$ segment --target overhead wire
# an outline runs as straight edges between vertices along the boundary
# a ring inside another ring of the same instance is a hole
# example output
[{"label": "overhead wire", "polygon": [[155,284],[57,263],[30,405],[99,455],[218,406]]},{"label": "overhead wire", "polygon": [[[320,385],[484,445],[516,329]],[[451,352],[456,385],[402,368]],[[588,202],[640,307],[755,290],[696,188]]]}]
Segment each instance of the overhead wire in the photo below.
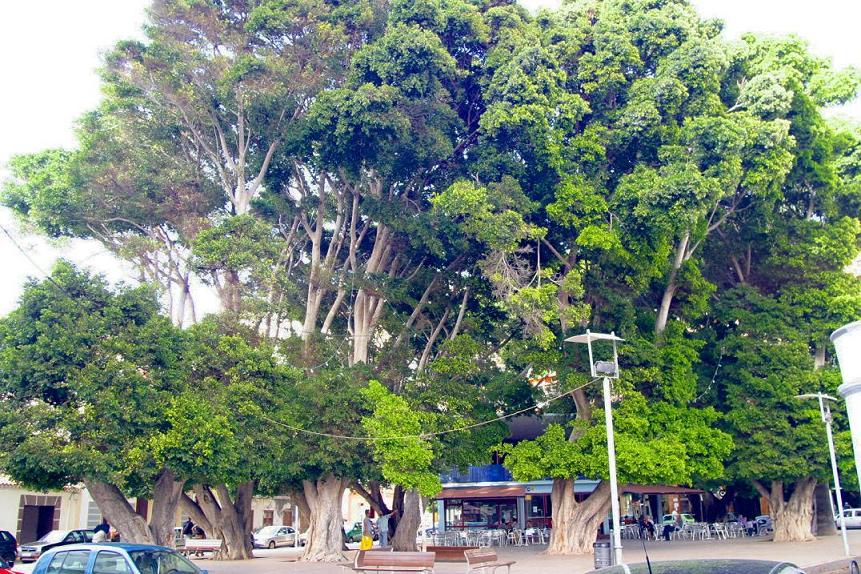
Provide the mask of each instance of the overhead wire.
[{"label": "overhead wire", "polygon": [[457,432],[461,432],[484,426],[523,414],[545,406],[574,392],[582,389],[601,379],[596,378],[584,384],[537,403],[529,407],[491,419],[445,430],[409,435],[375,437],[371,436],[357,436],[323,432],[306,429],[292,425],[261,415],[261,418],[270,422],[298,433],[321,437],[344,440],[363,441],[370,442],[415,439],[426,439],[436,436],[440,436]]},{"label": "overhead wire", "polygon": [[62,285],[61,285],[49,274],[42,269],[29,254],[17,241],[4,225],[0,224],[0,229],[9,239],[15,247],[38,272],[42,274],[42,276],[50,282],[67,296],[71,298],[71,296]]},{"label": "overhead wire", "polygon": [[[425,439],[437,436],[470,430],[491,424],[541,408],[566,396],[578,390],[585,388],[600,379],[596,378],[580,386],[566,391],[526,408],[480,422],[444,430],[411,435],[377,437],[367,436],[355,436],[315,431],[298,427],[261,415],[261,418],[271,423],[299,433],[322,437],[345,440],[364,441],[370,442],[390,440]],[[73,298],[51,275],[47,273],[31,258],[29,254],[16,240],[6,227],[0,224],[0,229],[10,240],[15,247],[28,261],[38,271],[49,281],[67,296]],[[319,365],[327,364],[334,355]],[[340,351],[343,341],[336,352]]]}]

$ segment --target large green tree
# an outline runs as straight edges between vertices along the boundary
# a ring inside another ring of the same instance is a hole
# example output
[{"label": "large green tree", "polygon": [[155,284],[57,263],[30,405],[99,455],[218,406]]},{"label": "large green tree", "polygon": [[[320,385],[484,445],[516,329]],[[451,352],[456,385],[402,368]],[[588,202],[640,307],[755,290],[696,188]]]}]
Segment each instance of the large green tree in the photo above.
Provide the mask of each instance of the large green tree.
[{"label": "large green tree", "polygon": [[[185,394],[181,363],[182,337],[158,312],[156,296],[147,288],[110,290],[102,280],[60,262],[48,279],[27,284],[18,307],[0,321],[0,432],[7,447],[0,458],[3,471],[17,481],[37,489],[58,489],[72,483],[83,482],[106,518],[130,541],[170,544],[177,506],[186,476],[171,462],[185,453],[165,444],[164,457],[155,456],[149,444],[159,434],[177,431],[169,406]],[[136,495],[153,499],[152,519],[138,515],[126,500]],[[195,449],[218,445],[219,434],[214,432],[194,445]]]}]

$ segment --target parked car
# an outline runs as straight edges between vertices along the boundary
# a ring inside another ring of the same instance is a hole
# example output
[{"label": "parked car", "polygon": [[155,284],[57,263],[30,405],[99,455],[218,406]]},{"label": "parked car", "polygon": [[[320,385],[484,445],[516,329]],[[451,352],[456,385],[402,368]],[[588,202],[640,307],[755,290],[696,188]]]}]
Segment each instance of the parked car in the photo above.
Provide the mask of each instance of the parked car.
[{"label": "parked car", "polygon": [[23,574],[12,569],[14,565],[14,560],[10,561],[5,560],[0,557],[0,574]]},{"label": "parked car", "polygon": [[[849,509],[844,509],[842,512],[847,529],[857,528],[861,528],[861,508],[851,508]],[[835,524],[837,528],[841,527],[839,513],[835,518]]]},{"label": "parked car", "polygon": [[[346,532],[346,542],[360,542],[362,537],[362,522],[355,522],[353,526],[350,530]],[[379,533],[375,525],[372,526],[373,540],[375,541],[379,540]]]},{"label": "parked car", "polygon": [[94,532],[93,530],[54,530],[49,532],[36,541],[20,545],[19,551],[21,562],[31,562],[37,560],[44,552],[55,547],[80,543],[91,542]]},{"label": "parked car", "polygon": [[208,574],[174,550],[159,546],[124,543],[107,543],[105,544],[76,544],[52,548],[44,553],[33,569],[33,574],[64,574],[68,572],[79,574],[109,573],[124,574]]},{"label": "parked car", "polygon": [[255,548],[274,548],[278,546],[290,546],[297,547],[297,540],[299,545],[304,545],[304,542],[294,528],[287,526],[265,526],[256,532],[253,537]]},{"label": "parked car", "polygon": [[[681,515],[684,524],[692,524],[696,522],[695,518],[690,514],[686,513],[682,513]],[[674,522],[672,514],[664,514],[661,521],[661,525],[673,524]]]},{"label": "parked car", "polygon": [[[696,559],[692,560],[668,561],[651,562],[651,574],[689,574],[695,572],[699,574],[805,574],[802,570],[792,563],[761,560],[733,559]],[[586,574],[623,574],[626,570],[621,566],[612,566],[592,571]],[[650,568],[644,563],[627,565],[631,574],[649,574]]]},{"label": "parked car", "polygon": [[9,532],[0,530],[0,561],[8,562],[13,564],[17,556],[17,542],[14,536]]}]

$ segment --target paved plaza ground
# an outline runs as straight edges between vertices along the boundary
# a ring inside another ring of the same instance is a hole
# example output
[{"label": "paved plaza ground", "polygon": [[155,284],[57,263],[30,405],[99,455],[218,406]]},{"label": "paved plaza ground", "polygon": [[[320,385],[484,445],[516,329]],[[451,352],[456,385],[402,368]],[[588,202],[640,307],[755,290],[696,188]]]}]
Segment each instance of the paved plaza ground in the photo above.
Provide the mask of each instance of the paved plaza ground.
[{"label": "paved plaza ground", "polygon": [[[842,558],[843,553],[841,538],[837,535],[825,537],[806,543],[774,543],[765,538],[695,541],[647,542],[646,546],[651,560],[664,560],[690,558],[752,558],[790,561],[804,568]],[[196,564],[214,574],[242,573],[257,574],[342,574],[349,572],[332,564],[296,563],[298,553],[295,549],[255,550],[259,558],[242,564],[198,558]],[[593,555],[568,557],[543,555],[543,546],[502,548],[499,555],[507,560],[516,560],[517,564],[512,569],[512,574],[581,574],[593,568]],[[643,544],[637,540],[624,540],[624,559],[631,563],[644,561]],[[460,563],[438,563],[435,572],[439,574],[464,574],[466,565]],[[861,531],[849,531],[850,551],[857,555],[861,553]]]},{"label": "paved plaza ground", "polygon": [[[694,558],[750,558],[788,561],[803,567],[808,567],[840,559],[843,554],[841,538],[836,535],[821,538],[807,543],[775,543],[766,538],[694,541],[647,542],[646,545],[651,561]],[[195,564],[212,574],[345,574],[347,571],[333,564],[305,563],[296,561],[302,549],[283,548],[274,550],[255,550],[256,558],[250,561],[236,562],[211,560],[207,558],[194,558]],[[543,553],[544,546],[502,548],[499,552],[502,559],[516,561],[511,574],[581,574],[593,568],[593,556],[549,556]],[[645,559],[642,543],[637,540],[624,540],[624,558],[629,563],[641,562]],[[434,571],[439,574],[464,574],[466,565],[460,563],[438,563]],[[849,531],[850,551],[856,555],[861,554],[861,531]],[[32,572],[32,564],[17,564],[15,570],[26,573]]]}]

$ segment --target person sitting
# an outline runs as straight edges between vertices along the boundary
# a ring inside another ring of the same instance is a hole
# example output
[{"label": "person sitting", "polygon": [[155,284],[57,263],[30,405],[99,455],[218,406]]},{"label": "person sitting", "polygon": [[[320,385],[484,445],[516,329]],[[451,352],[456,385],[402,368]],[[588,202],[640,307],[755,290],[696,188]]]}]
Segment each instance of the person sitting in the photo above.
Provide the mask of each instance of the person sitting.
[{"label": "person sitting", "polygon": [[651,517],[652,516],[646,516],[644,521],[645,523],[645,528],[648,532],[648,536],[653,539],[656,539],[656,533],[655,535],[656,530],[655,525]]}]

